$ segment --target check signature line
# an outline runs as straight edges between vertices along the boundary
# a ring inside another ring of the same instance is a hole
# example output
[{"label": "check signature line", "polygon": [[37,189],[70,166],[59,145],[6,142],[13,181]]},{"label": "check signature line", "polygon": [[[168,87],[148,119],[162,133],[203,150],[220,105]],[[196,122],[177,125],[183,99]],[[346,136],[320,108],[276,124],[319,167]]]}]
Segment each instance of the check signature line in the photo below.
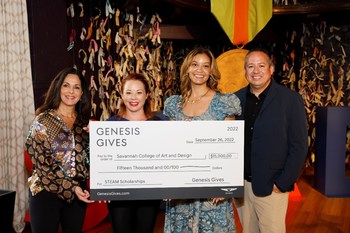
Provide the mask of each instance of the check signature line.
[{"label": "check signature line", "polygon": [[190,182],[191,183],[185,183],[183,184],[190,185],[197,185],[208,184],[212,185],[213,184],[230,184],[230,182],[198,182],[194,183]]}]

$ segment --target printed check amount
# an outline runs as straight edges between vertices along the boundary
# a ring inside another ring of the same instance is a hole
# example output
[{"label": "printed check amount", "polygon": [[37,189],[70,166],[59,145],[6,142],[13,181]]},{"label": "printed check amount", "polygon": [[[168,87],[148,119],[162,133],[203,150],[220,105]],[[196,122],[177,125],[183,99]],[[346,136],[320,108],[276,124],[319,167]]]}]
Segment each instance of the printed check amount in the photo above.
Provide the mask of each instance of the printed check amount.
[{"label": "printed check amount", "polygon": [[243,197],[243,179],[244,121],[234,121],[90,121],[90,188],[92,200],[131,200],[154,199],[179,199],[225,197]]}]

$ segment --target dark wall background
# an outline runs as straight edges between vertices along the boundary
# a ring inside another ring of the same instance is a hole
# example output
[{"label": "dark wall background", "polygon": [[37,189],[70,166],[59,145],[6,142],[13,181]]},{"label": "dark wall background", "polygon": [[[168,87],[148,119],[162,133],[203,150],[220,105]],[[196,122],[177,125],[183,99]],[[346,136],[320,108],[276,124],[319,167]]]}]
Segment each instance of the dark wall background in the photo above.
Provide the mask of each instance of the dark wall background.
[{"label": "dark wall background", "polygon": [[65,14],[63,14],[66,10],[66,5],[65,1],[45,0],[27,0],[27,3],[29,26],[30,48],[31,54],[32,74],[33,80],[35,104],[37,108],[44,100],[43,96],[47,89],[51,80],[62,68],[72,65],[72,59],[69,53],[67,53],[66,49],[68,45],[67,18]]}]

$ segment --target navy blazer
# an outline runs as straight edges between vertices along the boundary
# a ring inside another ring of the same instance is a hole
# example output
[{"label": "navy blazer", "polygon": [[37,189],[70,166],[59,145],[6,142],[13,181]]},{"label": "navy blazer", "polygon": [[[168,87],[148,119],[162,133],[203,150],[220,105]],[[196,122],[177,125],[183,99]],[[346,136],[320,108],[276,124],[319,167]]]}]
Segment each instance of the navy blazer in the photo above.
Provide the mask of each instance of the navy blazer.
[{"label": "navy blazer", "polygon": [[[283,86],[278,84],[272,79],[271,85],[255,122],[252,139],[251,160],[251,178],[253,193],[258,196],[266,196],[271,194],[275,183],[282,192],[291,191],[294,189],[294,184],[300,175],[303,165],[304,165],[308,149],[307,136],[307,124],[306,113],[302,97],[297,93]],[[238,120],[244,120],[244,114],[248,85],[235,93],[241,101],[242,109],[242,115],[235,118]]]}]

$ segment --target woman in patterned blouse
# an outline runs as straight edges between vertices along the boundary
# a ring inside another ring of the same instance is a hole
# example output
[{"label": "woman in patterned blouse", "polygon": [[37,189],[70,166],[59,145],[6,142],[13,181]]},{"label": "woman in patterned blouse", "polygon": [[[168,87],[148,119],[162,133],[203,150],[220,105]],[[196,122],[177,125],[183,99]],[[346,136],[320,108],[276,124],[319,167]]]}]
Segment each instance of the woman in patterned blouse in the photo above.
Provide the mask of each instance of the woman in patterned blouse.
[{"label": "woman in patterned blouse", "polygon": [[[220,73],[217,66],[215,58],[209,50],[204,48],[195,48],[185,57],[180,70],[180,81],[181,95],[174,95],[169,97],[164,104],[164,115],[173,120],[233,120],[236,116],[241,114],[241,108],[239,98],[234,94],[222,94],[218,89],[218,82],[220,78]],[[166,208],[164,233],[202,233],[206,232],[217,233],[236,233],[232,201],[231,199],[217,198],[181,200],[173,200],[167,201]]]},{"label": "woman in patterned blouse", "polygon": [[57,233],[59,225],[62,232],[80,232],[83,224],[87,203],[93,202],[89,199],[90,194],[86,189],[88,174],[88,133],[82,128],[87,125],[91,110],[88,87],[83,77],[80,72],[73,68],[66,68],[61,71],[52,81],[46,95],[44,103],[36,111],[36,116],[32,125],[25,143],[25,148],[31,158],[33,165],[33,172],[27,181],[30,189],[29,202],[32,233]]}]

